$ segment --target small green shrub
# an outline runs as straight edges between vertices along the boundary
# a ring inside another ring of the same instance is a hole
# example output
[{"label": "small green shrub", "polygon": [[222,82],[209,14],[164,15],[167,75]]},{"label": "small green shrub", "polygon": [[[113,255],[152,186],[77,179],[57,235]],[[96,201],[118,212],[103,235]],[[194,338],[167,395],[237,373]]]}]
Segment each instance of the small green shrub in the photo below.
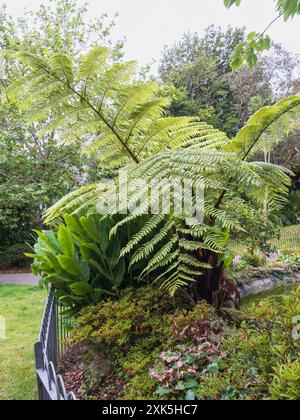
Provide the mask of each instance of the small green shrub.
[{"label": "small green shrub", "polygon": [[233,269],[233,273],[241,273],[245,274],[245,273],[248,269],[262,267],[266,265],[266,258],[264,255],[257,253],[253,254],[245,253],[239,261],[234,265]]},{"label": "small green shrub", "polygon": [[242,259],[242,262],[251,267],[260,267],[265,265],[266,263],[266,257],[261,254],[253,253],[255,254],[245,254]]},{"label": "small green shrub", "polygon": [[[136,290],[128,289],[121,291],[119,300],[109,300],[84,309],[74,333],[74,345],[87,347],[83,363],[87,366],[84,392],[88,399],[90,392],[98,392],[100,396],[106,391],[108,382],[113,395],[120,399],[137,399],[262,400],[281,399],[292,400],[300,399],[299,364],[300,340],[294,340],[295,317],[300,316],[300,288],[285,295],[280,295],[257,302],[239,314],[237,321],[229,324],[222,320],[209,305],[202,301],[194,308],[188,310],[184,303],[172,301],[163,291],[147,286]],[[110,366],[110,371],[104,377],[89,371],[100,356],[105,360],[104,365]]]},{"label": "small green shrub", "polygon": [[295,250],[285,250],[279,257],[277,261],[281,263],[288,264],[286,265],[293,266],[300,266],[300,249],[299,251]]},{"label": "small green shrub", "polygon": [[252,400],[271,399],[282,399],[291,400],[300,399],[299,362],[300,342],[293,339],[292,333],[294,326],[293,319],[300,314],[300,289],[286,296],[282,296],[267,300],[253,306],[247,314],[254,321],[246,321],[227,339],[223,341],[221,349],[224,354],[222,358],[222,369],[217,373],[201,375],[196,396],[200,399],[240,399]]},{"label": "small green shrub", "polygon": [[155,381],[150,375],[149,370],[163,348],[170,345],[173,332],[173,320],[177,312],[175,300],[170,299],[167,293],[148,286],[137,289],[127,289],[121,292],[118,300],[110,299],[97,305],[89,307],[83,310],[74,334],[74,343],[87,345],[95,355],[100,354],[105,356],[112,368],[112,374],[118,378],[124,380],[126,384],[123,397],[127,399],[147,399],[152,397],[155,389]]},{"label": "small green shrub", "polygon": [[103,354],[112,366],[115,374],[125,380],[127,384],[124,389],[123,399],[157,399],[155,392],[158,382],[150,373],[150,370],[159,359],[159,355],[164,349],[190,341],[195,341],[195,337],[200,337],[206,334],[208,326],[207,322],[213,315],[213,309],[207,304],[202,302],[189,312],[184,302],[173,299],[163,290],[148,286],[137,289],[127,289],[121,292],[118,300],[108,300],[97,305],[89,307],[82,311],[74,336],[74,341],[77,345],[83,343],[91,348],[95,354]]},{"label": "small green shrub", "polygon": [[156,389],[157,398],[166,399],[234,400],[250,400],[277,399],[296,400],[300,398],[299,361],[300,341],[294,340],[292,334],[294,326],[293,319],[300,314],[300,289],[286,296],[282,296],[267,300],[253,306],[244,316],[247,320],[230,331],[223,329],[217,322],[206,322],[209,333],[196,335],[203,340],[197,345],[189,340],[184,342],[183,346],[168,351],[161,354],[161,362],[151,371],[153,376],[159,383]]},{"label": "small green shrub", "polygon": [[123,394],[122,399],[129,400],[156,400],[157,396],[154,393],[155,389],[157,385],[157,381],[149,374],[149,371],[145,371],[144,373],[140,373],[132,378],[126,387]]},{"label": "small green shrub", "polygon": [[[121,357],[123,362],[123,352],[139,352],[143,349],[147,351],[153,351],[172,334],[172,318],[170,314],[177,312],[175,302],[166,293],[151,287],[144,287],[139,289],[127,289],[121,292],[118,300],[114,300],[110,299],[97,305],[90,307],[83,311],[78,323],[78,328],[73,337],[76,342],[85,342]],[[134,363],[138,363],[136,358],[133,358]]]},{"label": "small green shrub", "polygon": [[272,399],[277,400],[295,400],[295,401],[300,399],[300,361],[296,361],[283,365],[279,364],[274,370],[275,370],[274,378],[270,386],[270,394]]}]

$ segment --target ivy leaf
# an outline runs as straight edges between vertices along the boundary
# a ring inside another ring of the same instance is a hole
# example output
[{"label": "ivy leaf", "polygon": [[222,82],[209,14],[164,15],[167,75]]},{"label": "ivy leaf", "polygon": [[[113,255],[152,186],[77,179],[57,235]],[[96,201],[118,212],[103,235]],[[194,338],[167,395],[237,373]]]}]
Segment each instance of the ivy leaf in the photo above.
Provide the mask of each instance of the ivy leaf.
[{"label": "ivy leaf", "polygon": [[216,363],[211,363],[211,364],[207,366],[207,370],[210,374],[214,374],[218,373],[219,369],[219,365]]},{"label": "ivy leaf", "polygon": [[198,384],[197,379],[193,377],[191,377],[186,381],[185,386],[185,388],[188,389],[195,388]]},{"label": "ivy leaf", "polygon": [[156,392],[156,393],[162,396],[167,395],[169,395],[171,392],[171,390],[167,388],[159,386]]},{"label": "ivy leaf", "polygon": [[183,381],[179,381],[176,386],[175,389],[179,391],[182,391],[186,389],[187,388],[188,388],[184,382]]}]

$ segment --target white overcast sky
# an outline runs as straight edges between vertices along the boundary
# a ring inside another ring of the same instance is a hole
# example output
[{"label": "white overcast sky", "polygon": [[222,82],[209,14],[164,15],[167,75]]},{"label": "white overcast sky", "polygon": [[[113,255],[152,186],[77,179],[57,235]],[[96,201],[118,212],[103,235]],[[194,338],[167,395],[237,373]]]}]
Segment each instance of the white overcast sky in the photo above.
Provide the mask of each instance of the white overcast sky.
[{"label": "white overcast sky", "polygon": [[[127,59],[137,59],[142,66],[154,60],[158,60],[162,49],[165,44],[171,44],[179,39],[183,33],[188,31],[202,33],[207,26],[213,23],[225,28],[229,25],[236,26],[246,26],[250,31],[255,30],[260,31],[264,29],[276,15],[274,8],[274,0],[243,0],[240,8],[233,8],[226,10],[223,5],[223,0],[90,0],[89,15],[92,18],[107,12],[110,16],[116,11],[120,14],[116,22],[117,24],[113,31],[113,39],[117,40],[125,36],[127,40],[125,50]],[[296,17],[292,22],[285,23],[280,21],[275,24],[269,32],[273,40],[281,43],[290,51],[300,55],[300,17]],[[24,7],[35,11],[41,3],[47,3],[47,0],[0,0],[0,4],[7,3],[8,11],[17,16],[21,16]]]}]

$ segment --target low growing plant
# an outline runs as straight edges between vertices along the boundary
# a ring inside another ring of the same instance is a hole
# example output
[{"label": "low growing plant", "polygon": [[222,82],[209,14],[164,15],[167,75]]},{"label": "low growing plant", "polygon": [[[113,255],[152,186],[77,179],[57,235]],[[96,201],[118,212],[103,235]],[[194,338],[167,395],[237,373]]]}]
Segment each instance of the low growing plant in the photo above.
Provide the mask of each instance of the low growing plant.
[{"label": "low growing plant", "polygon": [[300,314],[300,288],[287,295],[266,299],[259,304],[253,305],[245,315],[250,319],[243,322],[241,326],[227,339],[223,341],[221,348],[224,355],[221,362],[223,367],[218,372],[202,374],[198,385],[198,389],[196,394],[199,399],[270,400],[300,400],[299,361],[300,341],[293,338],[294,318]]},{"label": "low growing plant", "polygon": [[[189,310],[185,302],[172,299],[162,290],[149,286],[138,289],[127,289],[121,292],[120,298],[116,301],[112,299],[84,309],[74,332],[74,344],[86,346],[93,351],[96,357],[100,354],[105,357],[111,367],[111,374],[125,382],[122,399],[157,399],[156,389],[159,383],[156,377],[150,374],[150,370],[160,358],[159,354],[169,347],[195,342],[195,337],[204,339],[213,324],[216,335],[219,331],[219,326],[215,324],[216,320],[208,321],[214,317],[214,310],[204,302],[198,304],[193,310]],[[99,382],[99,388],[105,385]],[[196,340],[197,346],[201,343]]]},{"label": "low growing plant", "polygon": [[289,250],[291,251],[285,250],[279,257],[277,261],[281,263],[287,264],[291,266],[300,266],[300,249],[298,253],[296,250]]},{"label": "low growing plant", "polygon": [[[147,399],[154,395],[156,381],[150,376],[149,369],[152,364],[164,347],[170,345],[173,330],[172,324],[177,312],[175,301],[171,299],[163,291],[148,286],[137,289],[127,289],[121,292],[118,300],[109,299],[94,306],[90,306],[83,310],[75,331],[73,342],[77,345],[85,345],[93,352],[96,358],[100,354],[106,359],[111,368],[110,374],[115,378],[113,382],[124,382],[123,399]],[[98,387],[106,386],[105,383],[99,382]],[[90,358],[89,362],[93,364],[93,358]],[[93,391],[86,390],[86,395]]]},{"label": "low growing plant", "polygon": [[[299,359],[300,343],[295,334],[295,319],[300,313],[300,288],[285,295],[281,294],[258,301],[243,312],[239,312],[236,323],[227,323],[218,316],[213,308],[204,302],[199,302],[193,310],[187,308],[184,302],[172,302],[163,291],[147,286],[136,290],[128,289],[121,292],[120,300],[110,300],[85,308],[78,322],[74,337],[74,346],[82,346],[86,349],[82,361],[86,371],[85,384],[92,384],[92,389],[86,387],[83,398],[89,398],[93,395],[104,395],[109,385],[110,395],[117,395],[118,399],[140,399],[259,400],[278,399],[295,400],[300,398],[299,377]],[[91,366],[95,365],[100,357],[102,366],[110,366],[109,371],[90,380]],[[230,319],[234,320],[234,310]]]}]

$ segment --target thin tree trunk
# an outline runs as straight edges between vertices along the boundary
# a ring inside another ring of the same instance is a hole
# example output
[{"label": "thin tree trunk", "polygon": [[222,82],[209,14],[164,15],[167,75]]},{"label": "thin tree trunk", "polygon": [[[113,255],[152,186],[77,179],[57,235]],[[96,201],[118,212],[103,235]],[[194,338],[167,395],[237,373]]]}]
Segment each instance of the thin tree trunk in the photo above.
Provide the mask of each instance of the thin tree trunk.
[{"label": "thin tree trunk", "polygon": [[233,282],[226,278],[224,270],[224,265],[219,263],[217,254],[212,252],[207,252],[205,256],[200,252],[197,257],[202,262],[210,264],[212,268],[210,269],[204,270],[203,276],[198,276],[190,291],[191,296],[194,301],[204,300],[218,309],[225,304],[229,304],[236,307],[239,306],[240,297],[236,287]]}]

